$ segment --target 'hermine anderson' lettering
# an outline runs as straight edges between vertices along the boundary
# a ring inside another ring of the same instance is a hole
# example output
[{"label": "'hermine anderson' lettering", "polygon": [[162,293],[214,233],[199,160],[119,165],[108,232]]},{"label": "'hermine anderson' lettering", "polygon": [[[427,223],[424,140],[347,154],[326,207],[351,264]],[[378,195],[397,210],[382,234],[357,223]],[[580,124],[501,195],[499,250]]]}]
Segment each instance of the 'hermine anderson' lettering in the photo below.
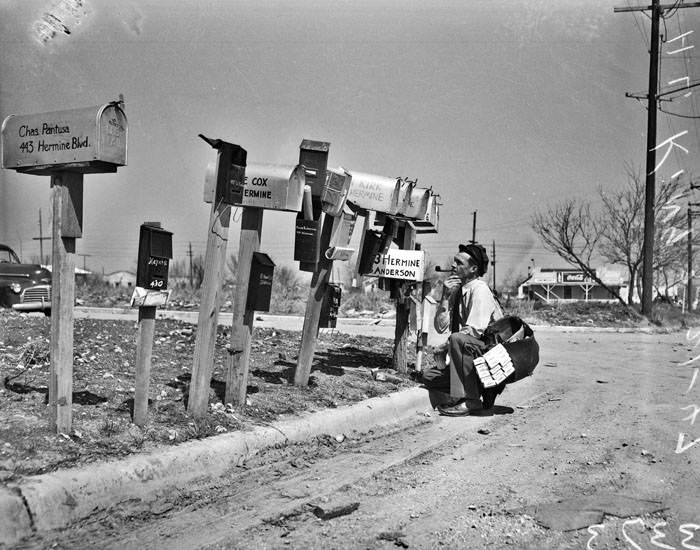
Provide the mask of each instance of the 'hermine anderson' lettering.
[{"label": "'hermine anderson' lettering", "polygon": [[272,191],[268,190],[262,190],[252,189],[245,187],[244,190],[244,197],[263,199],[272,199]]},{"label": "'hermine anderson' lettering", "polygon": [[412,259],[414,260],[396,258],[389,256],[376,255],[374,262],[376,264],[381,263],[386,266],[409,267],[420,267],[420,259]]}]

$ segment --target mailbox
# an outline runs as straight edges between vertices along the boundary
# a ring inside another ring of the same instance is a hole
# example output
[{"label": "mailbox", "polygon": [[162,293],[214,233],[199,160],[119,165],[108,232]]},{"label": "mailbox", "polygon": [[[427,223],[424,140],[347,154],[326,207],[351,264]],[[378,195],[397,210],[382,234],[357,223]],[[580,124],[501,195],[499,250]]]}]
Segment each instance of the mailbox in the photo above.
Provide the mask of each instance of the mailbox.
[{"label": "mailbox", "polygon": [[[301,210],[305,180],[304,168],[298,165],[294,166],[267,164],[251,164],[246,165],[241,192],[232,198],[231,205],[238,206],[260,208],[274,210],[298,212]],[[214,196],[216,183],[216,163],[210,163],[207,168],[204,191],[204,201],[211,203]]]},{"label": "mailbox", "polygon": [[299,164],[304,166],[306,182],[311,188],[313,196],[321,196],[326,180],[327,161],[328,157],[330,144],[327,142],[317,141],[304,139],[300,145]]},{"label": "mailbox", "polygon": [[[240,146],[218,139],[211,139],[199,134],[200,137],[218,151],[216,164],[208,166],[205,178],[205,202],[211,202],[214,198],[218,202],[235,205],[242,203],[245,181],[245,170],[247,159],[247,151]],[[208,191],[208,187],[214,191]]]},{"label": "mailbox", "polygon": [[324,220],[324,215],[322,215],[319,220],[308,220],[301,218],[296,218],[295,235],[295,243],[293,260],[301,262],[300,269],[304,271],[314,271],[319,261],[321,233]]},{"label": "mailbox", "polygon": [[150,223],[145,223],[140,226],[139,248],[138,254],[136,286],[149,290],[166,290],[168,285],[168,273],[169,261],[172,257],[172,233],[163,229],[158,225]]},{"label": "mailbox", "polygon": [[349,260],[355,250],[349,246],[356,222],[357,218],[357,213],[353,211],[346,205],[338,216],[334,217],[329,246],[325,253],[327,259],[332,260]]},{"label": "mailbox", "polygon": [[412,186],[404,182],[399,178],[390,178],[382,176],[352,171],[350,173],[352,178],[347,200],[362,209],[391,214],[396,214],[407,208],[410,197],[408,195]]},{"label": "mailbox", "polygon": [[321,202],[323,211],[332,216],[338,216],[342,211],[345,204],[352,180],[351,174],[341,167],[337,170],[331,169],[327,170],[327,174],[326,183],[323,188],[321,196]]},{"label": "mailbox", "polygon": [[99,106],[29,115],[9,115],[2,123],[2,164],[4,168],[40,175],[49,175],[61,168],[80,173],[92,173],[115,172],[118,166],[125,166],[127,161],[127,118],[119,101]]},{"label": "mailbox", "polygon": [[412,220],[408,223],[415,229],[417,234],[432,233],[438,233],[439,211],[439,203],[438,201],[439,195],[435,195],[431,194],[428,201],[428,205],[425,216],[419,220]]},{"label": "mailbox", "polygon": [[321,308],[319,320],[319,328],[336,328],[337,322],[337,317],[341,301],[342,290],[339,284],[329,283],[326,286],[326,290]]},{"label": "mailbox", "polygon": [[263,311],[269,311],[270,307],[271,296],[275,264],[267,254],[254,251],[250,271],[248,289],[246,304],[246,310]]},{"label": "mailbox", "polygon": [[375,258],[380,254],[385,254],[391,244],[392,238],[392,234],[372,230],[368,230],[365,234],[362,248],[360,252],[360,259],[358,267],[358,274],[363,275],[370,273],[373,267]]},{"label": "mailbox", "polygon": [[402,217],[412,220],[418,220],[422,219],[426,216],[429,204],[429,200],[431,196],[430,190],[425,188],[412,187],[409,193],[406,194],[408,201],[401,213]]}]

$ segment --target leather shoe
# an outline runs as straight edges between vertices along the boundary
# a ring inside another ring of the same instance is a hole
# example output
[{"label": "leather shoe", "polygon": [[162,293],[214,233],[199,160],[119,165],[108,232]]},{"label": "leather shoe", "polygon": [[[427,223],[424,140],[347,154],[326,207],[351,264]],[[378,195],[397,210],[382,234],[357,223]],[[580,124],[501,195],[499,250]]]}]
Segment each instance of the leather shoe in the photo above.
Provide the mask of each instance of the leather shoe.
[{"label": "leather shoe", "polygon": [[468,416],[475,413],[476,411],[469,409],[465,401],[462,401],[457,404],[452,406],[439,406],[438,408],[440,415],[451,416]]}]

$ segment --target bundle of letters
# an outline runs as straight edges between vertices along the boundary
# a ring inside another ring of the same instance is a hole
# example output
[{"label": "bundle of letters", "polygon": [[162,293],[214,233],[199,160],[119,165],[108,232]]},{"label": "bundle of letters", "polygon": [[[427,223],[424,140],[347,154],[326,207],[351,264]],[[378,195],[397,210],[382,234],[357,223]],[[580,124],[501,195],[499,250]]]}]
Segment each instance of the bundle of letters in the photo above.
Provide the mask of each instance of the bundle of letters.
[{"label": "bundle of letters", "polygon": [[503,345],[499,344],[491,349],[482,356],[474,359],[474,365],[478,375],[484,387],[486,388],[495,386],[503,382],[515,370],[511,358]]}]

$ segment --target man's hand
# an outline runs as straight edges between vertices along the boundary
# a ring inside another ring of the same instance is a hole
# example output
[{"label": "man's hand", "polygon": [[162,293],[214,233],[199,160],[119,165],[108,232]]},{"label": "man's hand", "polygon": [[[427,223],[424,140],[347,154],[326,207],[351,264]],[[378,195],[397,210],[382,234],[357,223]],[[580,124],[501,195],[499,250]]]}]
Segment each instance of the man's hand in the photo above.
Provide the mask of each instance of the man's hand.
[{"label": "man's hand", "polygon": [[462,283],[461,278],[455,274],[453,274],[443,281],[443,299],[451,296],[457,289],[461,287]]}]

